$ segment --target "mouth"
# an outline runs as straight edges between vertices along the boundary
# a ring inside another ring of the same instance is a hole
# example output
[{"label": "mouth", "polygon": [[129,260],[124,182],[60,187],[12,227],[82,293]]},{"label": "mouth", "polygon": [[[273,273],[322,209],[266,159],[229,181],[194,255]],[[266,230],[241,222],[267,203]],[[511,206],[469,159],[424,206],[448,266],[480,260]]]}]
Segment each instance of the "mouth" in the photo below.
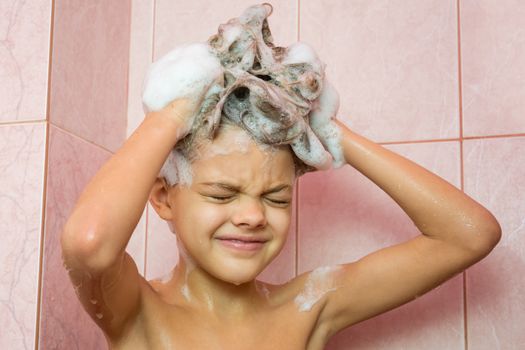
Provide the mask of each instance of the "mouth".
[{"label": "mouth", "polygon": [[259,238],[247,237],[218,237],[214,239],[216,239],[222,246],[239,251],[256,252],[263,248],[267,240]]}]

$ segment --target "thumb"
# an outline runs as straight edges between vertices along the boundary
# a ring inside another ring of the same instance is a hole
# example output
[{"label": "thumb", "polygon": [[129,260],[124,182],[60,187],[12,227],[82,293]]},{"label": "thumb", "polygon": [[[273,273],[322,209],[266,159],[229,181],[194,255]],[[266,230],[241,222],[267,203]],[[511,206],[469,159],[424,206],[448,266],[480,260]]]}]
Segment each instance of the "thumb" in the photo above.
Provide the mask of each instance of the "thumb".
[{"label": "thumb", "polygon": [[325,78],[324,82],[323,87],[321,94],[316,101],[316,106],[310,113],[310,124],[313,129],[316,130],[325,125],[329,123],[331,119],[334,119],[338,111],[340,102],[338,93],[334,86],[327,80]]}]

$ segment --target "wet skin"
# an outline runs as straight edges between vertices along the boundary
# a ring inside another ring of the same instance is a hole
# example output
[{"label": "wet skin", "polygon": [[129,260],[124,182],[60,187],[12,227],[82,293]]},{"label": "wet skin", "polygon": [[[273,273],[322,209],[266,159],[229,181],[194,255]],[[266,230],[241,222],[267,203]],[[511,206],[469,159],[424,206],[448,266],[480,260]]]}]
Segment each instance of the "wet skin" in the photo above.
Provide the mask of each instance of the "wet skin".
[{"label": "wet skin", "polygon": [[309,312],[300,312],[294,300],[300,291],[304,276],[283,286],[272,286],[255,280],[256,276],[276,257],[285,243],[290,222],[293,190],[295,175],[293,160],[288,148],[273,149],[260,148],[250,139],[247,146],[237,151],[233,140],[238,140],[245,132],[235,127],[220,133],[213,143],[202,146],[199,152],[201,157],[192,164],[192,184],[169,186],[160,178],[154,186],[149,200],[159,215],[168,222],[177,236],[180,249],[180,261],[168,280],[141,281],[142,308],[140,314],[127,335],[114,343],[114,348],[131,348],[166,349],[170,348],[243,349],[251,347],[257,349],[320,349],[324,339],[314,332],[319,307]]},{"label": "wet skin", "polygon": [[[453,186],[429,171],[357,134],[340,124],[345,160],[389,195],[405,212],[422,233],[410,240],[372,253],[355,262],[344,264],[333,278],[335,284],[326,286],[330,291],[321,295],[309,311],[302,311],[296,300],[308,287],[308,272],[279,287],[259,284],[254,279],[280,251],[285,241],[290,219],[290,204],[294,174],[291,154],[284,150],[269,154],[253,145],[244,151],[203,158],[193,163],[193,183],[188,187],[170,187],[156,177],[175,141],[182,137],[184,117],[193,113],[175,102],[160,113],[151,113],[121,148],[101,169],[86,187],[64,229],[61,239],[64,262],[79,298],[86,311],[103,331],[112,349],[322,349],[327,340],[338,331],[403,304],[430,290],[486,256],[500,240],[501,230],[497,221],[488,210]],[[170,224],[179,237],[182,260],[167,283],[143,280],[125,248],[149,198],[158,214]],[[225,137],[215,142],[226,142],[232,138]],[[241,237],[253,242],[244,244]]]}]

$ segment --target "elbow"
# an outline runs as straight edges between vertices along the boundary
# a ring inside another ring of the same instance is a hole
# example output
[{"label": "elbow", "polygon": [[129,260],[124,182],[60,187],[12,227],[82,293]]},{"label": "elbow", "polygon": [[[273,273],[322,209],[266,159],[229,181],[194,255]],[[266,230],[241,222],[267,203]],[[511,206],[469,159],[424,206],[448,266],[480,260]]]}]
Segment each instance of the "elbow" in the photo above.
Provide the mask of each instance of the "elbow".
[{"label": "elbow", "polygon": [[493,223],[491,227],[487,232],[486,234],[487,238],[487,244],[488,250],[487,254],[500,242],[502,235],[502,230],[500,225],[498,221],[494,218],[493,219]]},{"label": "elbow", "polygon": [[64,265],[69,269],[81,269],[90,272],[93,276],[103,271],[114,263],[116,257],[112,257],[107,251],[107,247],[104,246],[103,237],[93,226],[87,229],[80,228],[76,228],[71,225],[66,224],[61,235],[61,240],[62,256],[64,261]]},{"label": "elbow", "polygon": [[486,218],[476,229],[476,239],[472,242],[471,248],[477,256],[477,260],[481,260],[486,256],[494,249],[501,239],[502,233],[501,227],[499,223],[493,215],[489,211]]}]

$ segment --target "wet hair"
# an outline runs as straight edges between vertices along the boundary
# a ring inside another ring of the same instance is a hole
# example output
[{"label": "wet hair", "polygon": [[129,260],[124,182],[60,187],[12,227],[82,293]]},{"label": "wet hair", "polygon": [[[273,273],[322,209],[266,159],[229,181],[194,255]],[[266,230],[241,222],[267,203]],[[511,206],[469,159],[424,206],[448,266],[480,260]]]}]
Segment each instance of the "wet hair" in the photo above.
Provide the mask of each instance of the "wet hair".
[{"label": "wet hair", "polygon": [[170,153],[159,174],[159,177],[164,178],[170,186],[180,183],[186,184],[191,183],[191,178],[190,168],[192,163],[199,158],[199,150],[204,144],[214,140],[222,133],[232,129],[243,130],[259,147],[269,147],[275,150],[285,150],[291,154],[293,159],[294,164],[295,176],[298,177],[311,170],[311,167],[306,164],[300,159],[296,155],[289,144],[276,144],[264,143],[257,139],[250,133],[226,117],[223,117],[215,131],[212,135],[198,128],[194,132],[189,134],[177,143]]},{"label": "wet hair", "polygon": [[[344,165],[344,158],[339,140],[340,134],[337,125],[333,122],[339,106],[338,94],[325,78],[325,65],[310,46],[300,41],[287,47],[279,47],[274,44],[267,18],[272,14],[272,5],[265,3],[247,8],[240,16],[220,25],[217,33],[208,39],[207,43],[190,44],[173,50],[154,64],[148,75],[143,98],[145,110],[153,110],[164,105],[179,94],[188,94],[186,84],[172,84],[170,71],[179,64],[183,65],[196,60],[202,65],[220,69],[211,69],[218,77],[207,88],[199,110],[196,114],[189,134],[175,146],[161,172],[173,184],[184,178],[191,180],[191,176],[181,177],[191,169],[191,163],[197,155],[202,140],[212,141],[220,131],[232,127],[243,128],[258,145],[285,148],[291,151],[297,176],[309,171]],[[194,88],[203,82],[196,77]]]}]

